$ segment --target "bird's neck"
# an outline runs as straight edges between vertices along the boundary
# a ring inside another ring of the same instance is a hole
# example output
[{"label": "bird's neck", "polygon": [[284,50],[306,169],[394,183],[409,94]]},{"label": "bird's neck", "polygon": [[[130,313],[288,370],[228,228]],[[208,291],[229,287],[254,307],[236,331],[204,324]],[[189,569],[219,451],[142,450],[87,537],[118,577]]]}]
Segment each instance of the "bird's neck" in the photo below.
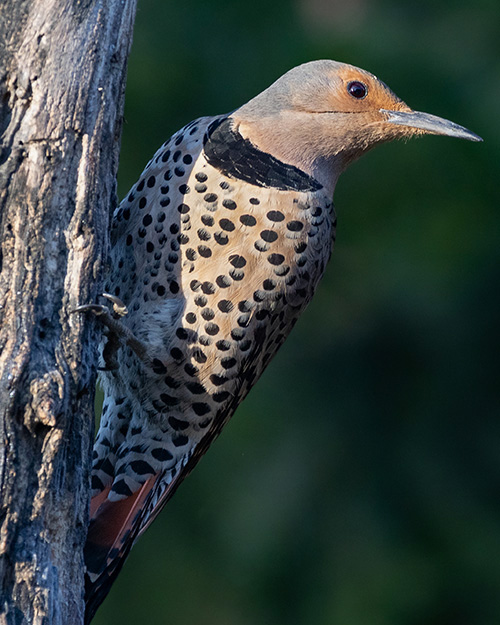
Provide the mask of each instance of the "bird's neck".
[{"label": "bird's neck", "polygon": [[292,130],[287,128],[286,124],[279,124],[271,118],[260,120],[240,120],[235,116],[235,127],[242,137],[249,140],[260,150],[287,164],[292,165],[317,180],[324,188],[329,196],[332,197],[339,176],[353,159],[340,150],[337,152],[331,148],[323,153],[318,153],[317,134],[315,137],[315,129],[309,125],[299,129],[295,126]]}]

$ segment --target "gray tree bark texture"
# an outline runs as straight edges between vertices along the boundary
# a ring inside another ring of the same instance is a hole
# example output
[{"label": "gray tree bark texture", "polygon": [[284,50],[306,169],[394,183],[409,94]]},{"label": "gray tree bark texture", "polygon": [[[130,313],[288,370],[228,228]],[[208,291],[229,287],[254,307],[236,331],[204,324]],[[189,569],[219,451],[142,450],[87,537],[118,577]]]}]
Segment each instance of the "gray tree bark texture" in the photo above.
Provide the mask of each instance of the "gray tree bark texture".
[{"label": "gray tree bark texture", "polygon": [[135,13],[135,0],[2,0],[0,4],[0,505],[0,624],[77,625],[83,622],[83,549],[88,517],[90,451],[93,438],[93,407],[98,330],[93,317],[69,314],[77,305],[96,301],[107,254],[109,217],[114,203],[126,67]]}]

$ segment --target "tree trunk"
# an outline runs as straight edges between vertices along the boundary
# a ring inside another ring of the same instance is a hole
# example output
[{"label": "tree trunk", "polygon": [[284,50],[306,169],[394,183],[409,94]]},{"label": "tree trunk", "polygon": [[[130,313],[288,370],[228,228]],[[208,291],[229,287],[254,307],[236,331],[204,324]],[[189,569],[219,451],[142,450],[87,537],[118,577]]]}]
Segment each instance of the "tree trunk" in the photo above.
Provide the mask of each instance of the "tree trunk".
[{"label": "tree trunk", "polygon": [[94,302],[100,289],[100,275],[106,261],[109,217],[115,201],[115,189],[126,67],[135,10],[135,0],[2,0],[0,11],[0,501],[0,624],[78,625],[83,622],[83,545],[87,529],[90,449],[93,437],[93,410],[97,332],[93,318],[69,314],[78,304]]}]

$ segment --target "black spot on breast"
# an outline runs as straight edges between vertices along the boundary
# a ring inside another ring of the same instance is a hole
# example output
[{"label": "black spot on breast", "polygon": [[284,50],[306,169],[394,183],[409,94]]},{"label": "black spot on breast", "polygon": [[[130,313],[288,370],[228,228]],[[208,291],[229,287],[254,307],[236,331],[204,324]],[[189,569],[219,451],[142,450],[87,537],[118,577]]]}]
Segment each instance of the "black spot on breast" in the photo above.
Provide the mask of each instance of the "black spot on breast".
[{"label": "black spot on breast", "polygon": [[163,362],[160,360],[156,358],[154,358],[152,362],[152,368],[154,372],[154,373],[161,374],[165,374],[167,373],[167,369]]},{"label": "black spot on breast", "polygon": [[275,253],[268,255],[268,260],[270,264],[275,265],[281,265],[284,261],[285,257],[281,254]]},{"label": "black spot on breast", "polygon": [[229,300],[225,299],[218,301],[218,307],[221,312],[226,313],[230,312],[234,307],[233,303]]},{"label": "black spot on breast", "polygon": [[259,240],[254,243],[254,245],[255,249],[260,252],[264,252],[269,250],[270,247],[269,244],[261,240]]},{"label": "black spot on breast", "polygon": [[243,271],[241,270],[236,269],[232,269],[229,273],[230,277],[234,280],[239,281],[243,279],[245,275]]},{"label": "black spot on breast", "polygon": [[253,297],[254,301],[255,301],[258,303],[263,302],[266,298],[266,294],[265,292],[261,290],[258,290],[254,292]]},{"label": "black spot on breast", "polygon": [[216,279],[216,284],[221,288],[226,288],[230,286],[231,285],[231,281],[228,276],[223,275],[219,275]]},{"label": "black spot on breast", "polygon": [[276,267],[274,270],[275,275],[279,276],[280,277],[286,276],[289,272],[290,271],[290,267],[286,265],[284,265],[280,267]]},{"label": "black spot on breast", "polygon": [[202,416],[210,412],[210,408],[208,404],[200,402],[196,402],[192,404],[193,411],[194,411],[196,415],[201,416]]},{"label": "black spot on breast", "polygon": [[104,489],[104,485],[102,481],[96,476],[98,475],[92,475],[91,489],[95,490],[99,490],[100,491]]},{"label": "black spot on breast", "polygon": [[218,325],[214,323],[210,322],[205,325],[205,330],[209,336],[214,336],[218,333],[220,329]]},{"label": "black spot on breast", "polygon": [[193,377],[197,375],[199,371],[199,370],[196,366],[191,363],[186,363],[184,367],[184,370],[189,376]]},{"label": "black spot on breast", "polygon": [[242,256],[240,255],[234,254],[230,256],[229,257],[229,261],[232,266],[236,268],[240,268],[244,267],[247,263],[246,264],[246,259]]},{"label": "black spot on breast", "polygon": [[202,292],[206,294],[213,294],[215,291],[216,290],[214,285],[210,282],[206,281],[202,283]]},{"label": "black spot on breast", "polygon": [[128,497],[132,495],[132,491],[131,490],[127,485],[124,480],[120,480],[114,484],[112,488],[112,491],[118,494],[123,496]]},{"label": "black spot on breast", "polygon": [[227,219],[221,219],[219,222],[220,227],[224,230],[230,232],[234,231],[235,227],[234,223],[231,220]]},{"label": "black spot on breast", "polygon": [[170,395],[166,393],[161,393],[160,395],[160,399],[166,406],[173,407],[178,405],[179,403],[179,399]]},{"label": "black spot on breast", "polygon": [[175,417],[170,417],[169,416],[168,421],[172,428],[173,429],[177,432],[181,432],[189,427],[189,423],[188,422],[183,420],[184,419],[178,419]]},{"label": "black spot on breast", "polygon": [[210,377],[210,381],[216,386],[220,386],[224,384],[228,381],[228,379],[225,375],[212,374]]},{"label": "black spot on breast", "polygon": [[164,379],[165,384],[171,388],[175,390],[179,388],[181,385],[180,381],[175,379],[171,376],[166,376]]},{"label": "black spot on breast", "polygon": [[237,363],[236,359],[232,357],[225,357],[221,359],[221,366],[225,369],[229,369],[235,366]]},{"label": "black spot on breast", "polygon": [[206,308],[201,311],[201,316],[207,321],[211,321],[215,316],[215,312],[210,308]]},{"label": "black spot on breast", "polygon": [[245,335],[245,331],[242,329],[238,328],[234,328],[231,332],[231,336],[235,341],[239,341],[243,339]]},{"label": "black spot on breast", "polygon": [[271,221],[276,222],[280,222],[284,220],[285,219],[284,214],[280,211],[274,210],[267,212],[267,218]]},{"label": "black spot on breast", "polygon": [[171,355],[174,360],[180,361],[184,359],[184,356],[182,352],[179,348],[175,348],[175,347],[171,349],[170,352]]},{"label": "black spot on breast", "polygon": [[210,240],[211,236],[210,232],[204,228],[200,228],[197,232],[199,240],[206,241]]},{"label": "black spot on breast", "polygon": [[240,221],[243,225],[250,226],[255,226],[257,222],[254,216],[245,214],[240,216]]},{"label": "black spot on breast", "polygon": [[212,395],[212,398],[215,402],[220,403],[224,401],[230,397],[230,393],[227,391],[219,391],[221,392],[217,392]]},{"label": "black spot on breast", "polygon": [[131,461],[129,467],[138,475],[142,475],[153,474],[154,470],[148,462],[141,460]]},{"label": "black spot on breast", "polygon": [[193,394],[201,394],[205,392],[205,387],[201,384],[198,382],[189,382],[186,384],[186,388]]},{"label": "black spot on breast", "polygon": [[172,442],[175,447],[180,447],[184,446],[189,442],[189,438],[185,435],[180,435],[172,438]]},{"label": "black spot on breast", "polygon": [[287,225],[287,229],[293,232],[297,232],[302,230],[303,228],[303,224],[302,222],[297,220],[292,220],[294,221],[290,221]]},{"label": "black spot on breast", "polygon": [[151,450],[151,454],[153,458],[161,462],[165,462],[173,459],[173,455],[167,450],[162,448],[155,448]]},{"label": "black spot on breast", "polygon": [[248,327],[250,320],[250,314],[243,314],[238,317],[237,322],[240,327],[244,328]]},{"label": "black spot on breast", "polygon": [[212,256],[212,252],[210,248],[209,247],[204,245],[200,245],[199,247],[198,245],[198,251],[201,257],[208,258]]},{"label": "black spot on breast", "polygon": [[227,235],[222,232],[218,232],[214,234],[214,238],[217,243],[221,245],[225,245],[228,243],[229,239]]},{"label": "black spot on breast", "polygon": [[208,227],[213,226],[214,222],[214,218],[210,215],[203,215],[201,218],[202,223]]},{"label": "black spot on breast", "polygon": [[263,240],[269,243],[271,243],[277,240],[278,236],[278,235],[275,231],[271,230],[262,230],[260,234]]},{"label": "black spot on breast", "polygon": [[[199,347],[195,347],[193,350],[192,355],[194,360],[200,364],[204,364],[207,360],[207,356],[205,354]],[[199,342],[203,343],[202,341]]]},{"label": "black spot on breast", "polygon": [[238,305],[238,309],[242,312],[249,312],[254,306],[254,304],[248,300],[243,300],[245,301],[240,301]]}]

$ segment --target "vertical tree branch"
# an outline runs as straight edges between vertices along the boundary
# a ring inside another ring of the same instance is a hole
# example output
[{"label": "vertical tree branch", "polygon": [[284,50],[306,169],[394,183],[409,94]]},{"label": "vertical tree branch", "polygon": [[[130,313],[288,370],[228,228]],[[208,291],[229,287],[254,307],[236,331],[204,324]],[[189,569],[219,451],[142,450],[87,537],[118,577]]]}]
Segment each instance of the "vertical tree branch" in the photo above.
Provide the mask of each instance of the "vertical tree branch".
[{"label": "vertical tree branch", "polygon": [[94,367],[97,335],[91,322],[68,313],[77,305],[95,300],[100,287],[100,274],[106,261],[109,215],[114,202],[125,75],[135,9],[135,0],[45,0],[3,0],[0,18],[0,233],[1,240],[0,313],[0,623],[74,625],[83,622],[83,547],[87,523],[89,456],[93,434]]}]

